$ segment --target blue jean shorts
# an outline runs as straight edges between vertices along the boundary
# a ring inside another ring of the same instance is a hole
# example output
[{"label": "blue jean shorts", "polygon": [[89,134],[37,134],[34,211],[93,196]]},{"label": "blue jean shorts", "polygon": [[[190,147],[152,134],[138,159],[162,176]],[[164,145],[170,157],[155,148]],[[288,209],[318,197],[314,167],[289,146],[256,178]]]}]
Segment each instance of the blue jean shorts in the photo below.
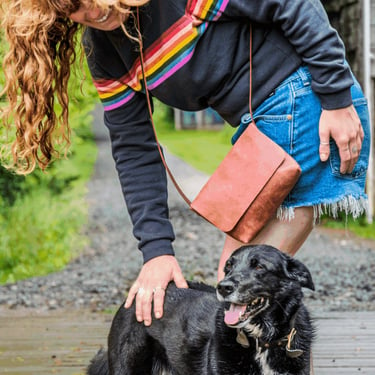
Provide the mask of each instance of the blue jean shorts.
[{"label": "blue jean shorts", "polygon": [[[340,160],[338,149],[334,141],[330,139],[330,159],[326,162],[321,162],[319,154],[319,121],[322,109],[318,98],[311,88],[311,76],[307,68],[303,66],[283,81],[271,95],[252,113],[256,124],[261,131],[278,144],[298,162],[302,169],[302,173],[297,183],[283,203],[278,212],[278,217],[284,219],[293,218],[295,207],[313,206],[315,218],[323,214],[329,214],[336,217],[339,211],[343,211],[355,217],[362,215],[366,210],[368,205],[367,197],[365,193],[365,183],[369,157],[370,145],[370,127],[367,102],[357,81],[351,88],[353,103],[360,118],[365,135],[359,159],[351,173],[342,175],[339,170]],[[232,139],[232,144],[236,141],[251,120],[249,114],[242,115],[240,126]]]}]

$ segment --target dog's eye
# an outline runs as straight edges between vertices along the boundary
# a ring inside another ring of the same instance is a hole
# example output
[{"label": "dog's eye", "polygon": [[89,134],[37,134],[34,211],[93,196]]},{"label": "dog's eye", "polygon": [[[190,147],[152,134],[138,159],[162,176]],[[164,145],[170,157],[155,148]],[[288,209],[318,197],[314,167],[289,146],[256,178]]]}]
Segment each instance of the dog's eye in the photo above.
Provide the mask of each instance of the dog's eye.
[{"label": "dog's eye", "polygon": [[258,271],[261,270],[265,269],[264,268],[259,262],[258,260],[253,258],[250,263],[251,268],[252,268]]},{"label": "dog's eye", "polygon": [[232,270],[233,266],[233,263],[232,262],[228,260],[225,265],[224,270],[225,273],[230,272],[228,271]]}]

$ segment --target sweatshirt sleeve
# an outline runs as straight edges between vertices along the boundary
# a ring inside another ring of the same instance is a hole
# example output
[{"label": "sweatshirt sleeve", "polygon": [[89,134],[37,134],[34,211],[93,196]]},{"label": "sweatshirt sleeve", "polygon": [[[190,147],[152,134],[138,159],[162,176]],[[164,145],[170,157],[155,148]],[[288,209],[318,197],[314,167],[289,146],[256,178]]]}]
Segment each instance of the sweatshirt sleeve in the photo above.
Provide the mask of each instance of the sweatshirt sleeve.
[{"label": "sweatshirt sleeve", "polygon": [[349,106],[352,102],[350,91],[353,81],[349,67],[345,62],[345,50],[344,45],[337,33],[330,25],[326,11],[319,0],[229,0],[224,16],[233,17],[247,18],[252,22],[266,24],[274,24],[281,29],[283,33],[308,67],[312,75],[312,88],[320,98],[323,109],[335,109]]},{"label": "sweatshirt sleeve", "polygon": [[104,121],[109,130],[112,146],[112,151],[126,203],[133,225],[133,232],[139,243],[139,247],[143,254],[144,262],[160,255],[173,255],[172,242],[175,238],[169,218],[167,199],[167,181],[165,169],[161,161],[148,113],[145,95],[137,93],[129,103],[114,110],[105,112]]},{"label": "sweatshirt sleeve", "polygon": [[[140,87],[135,90],[123,84],[121,78],[127,74],[127,64],[119,58],[115,49],[107,38],[107,34],[87,27],[84,34],[83,42],[90,71],[105,110],[104,115],[104,122],[109,130],[111,140],[112,152],[126,204],[133,226],[133,233],[138,241],[138,247],[142,251],[144,262],[161,255],[174,255],[172,243],[175,237],[169,217],[166,173],[158,150],[147,107],[146,96],[140,91]],[[129,40],[121,38],[127,44],[126,49],[131,54],[131,46]]]}]

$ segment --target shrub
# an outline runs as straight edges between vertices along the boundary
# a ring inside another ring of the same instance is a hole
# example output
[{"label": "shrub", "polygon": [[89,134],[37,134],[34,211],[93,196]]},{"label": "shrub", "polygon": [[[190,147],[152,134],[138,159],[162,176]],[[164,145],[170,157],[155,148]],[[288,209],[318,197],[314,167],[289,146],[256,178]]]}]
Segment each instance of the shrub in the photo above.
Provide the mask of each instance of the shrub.
[{"label": "shrub", "polygon": [[[72,145],[67,158],[53,161],[46,171],[36,170],[31,174],[25,177],[14,174],[0,166],[0,283],[11,282],[28,277],[45,274],[59,270],[79,253],[88,240],[83,234],[82,228],[86,224],[88,215],[87,206],[85,199],[86,184],[91,175],[96,157],[96,147],[93,139],[91,126],[92,120],[90,114],[97,102],[97,96],[96,91],[89,79],[85,80],[82,85],[82,76],[72,76],[69,89],[70,103],[70,123],[72,130]],[[0,126],[0,140],[5,138],[5,131]],[[0,70],[0,87],[2,86],[3,78]],[[88,75],[88,69],[84,64],[84,74]]]}]

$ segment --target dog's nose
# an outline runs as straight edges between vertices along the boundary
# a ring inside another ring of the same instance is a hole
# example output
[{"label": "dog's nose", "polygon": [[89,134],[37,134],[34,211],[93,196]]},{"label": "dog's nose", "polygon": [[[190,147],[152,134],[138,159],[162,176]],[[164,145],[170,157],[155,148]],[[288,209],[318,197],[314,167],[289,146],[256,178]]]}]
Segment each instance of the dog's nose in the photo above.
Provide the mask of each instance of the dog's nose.
[{"label": "dog's nose", "polygon": [[232,281],[228,280],[223,280],[217,285],[217,289],[220,294],[224,297],[229,295],[234,291],[235,287],[234,283]]}]

